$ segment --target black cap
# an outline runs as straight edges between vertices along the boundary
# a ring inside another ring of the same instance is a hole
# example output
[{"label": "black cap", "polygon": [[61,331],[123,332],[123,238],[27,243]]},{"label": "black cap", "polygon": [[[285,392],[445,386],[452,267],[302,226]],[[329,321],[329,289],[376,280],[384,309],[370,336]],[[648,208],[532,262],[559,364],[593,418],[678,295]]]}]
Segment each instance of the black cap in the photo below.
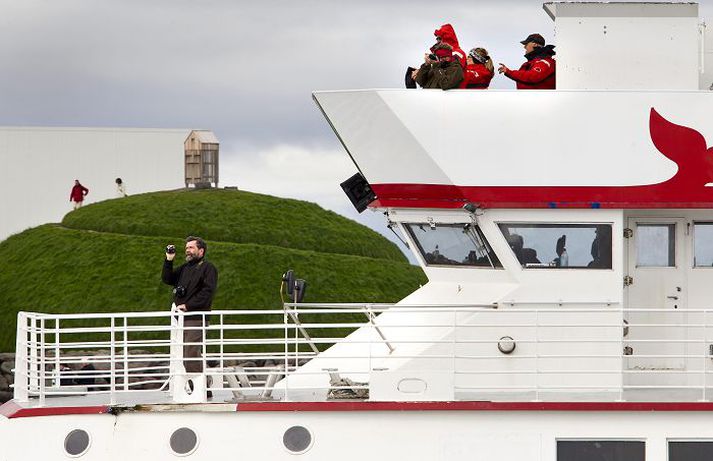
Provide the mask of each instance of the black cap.
[{"label": "black cap", "polygon": [[520,42],[521,44],[525,45],[530,42],[535,43],[541,46],[545,46],[545,39],[539,34],[530,34],[526,39]]}]

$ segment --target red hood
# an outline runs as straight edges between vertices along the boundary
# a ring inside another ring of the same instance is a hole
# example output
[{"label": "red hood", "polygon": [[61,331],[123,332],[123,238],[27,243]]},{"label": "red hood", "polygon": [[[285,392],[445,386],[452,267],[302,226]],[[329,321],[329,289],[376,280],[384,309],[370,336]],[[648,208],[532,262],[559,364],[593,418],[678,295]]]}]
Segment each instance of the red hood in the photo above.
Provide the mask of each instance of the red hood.
[{"label": "red hood", "polygon": [[442,41],[450,45],[454,48],[460,48],[458,40],[455,32],[453,28],[450,24],[444,24],[438,29],[433,32],[436,37],[441,37]]}]

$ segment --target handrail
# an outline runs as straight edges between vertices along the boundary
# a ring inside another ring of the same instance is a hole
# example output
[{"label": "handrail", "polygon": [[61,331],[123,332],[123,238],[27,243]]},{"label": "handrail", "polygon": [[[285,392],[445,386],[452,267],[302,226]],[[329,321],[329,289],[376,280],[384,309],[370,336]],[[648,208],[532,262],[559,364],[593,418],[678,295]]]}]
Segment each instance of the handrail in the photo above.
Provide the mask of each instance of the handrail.
[{"label": "handrail", "polygon": [[[192,327],[184,326],[185,314],[173,312],[137,312],[98,314],[49,314],[25,312],[18,313],[15,399],[49,405],[48,395],[105,395],[110,406],[130,400],[140,393],[144,402],[156,397],[156,402],[205,402],[207,389],[238,399],[267,398],[298,400],[319,391],[325,397],[334,390],[367,389],[372,399],[410,399],[414,396],[398,396],[390,381],[412,376],[429,382],[429,390],[448,385],[453,399],[493,399],[493,392],[521,390],[515,399],[548,400],[554,391],[601,393],[600,399],[623,400],[649,391],[680,389],[682,399],[707,400],[708,375],[713,371],[713,359],[708,336],[713,309],[624,309],[617,303],[574,303],[550,302],[514,306],[504,302],[498,305],[309,304],[285,303],[283,309],[231,310],[196,313],[216,319],[211,325]],[[194,359],[183,357],[183,330],[203,329],[202,354]],[[512,355],[498,351],[498,343],[504,336],[512,336],[518,348]],[[203,373],[186,373],[184,363],[190,359],[203,363]],[[351,384],[329,382],[330,375],[350,379]],[[623,317],[628,317],[628,336],[623,337]],[[197,387],[194,393],[187,392],[189,382]]]}]

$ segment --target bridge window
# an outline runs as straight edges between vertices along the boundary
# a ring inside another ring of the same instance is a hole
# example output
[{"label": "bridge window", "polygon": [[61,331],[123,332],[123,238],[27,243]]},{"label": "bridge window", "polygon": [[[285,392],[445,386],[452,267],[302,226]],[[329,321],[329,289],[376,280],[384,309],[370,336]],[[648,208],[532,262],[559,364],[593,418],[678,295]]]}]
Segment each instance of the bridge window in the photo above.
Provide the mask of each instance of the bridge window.
[{"label": "bridge window", "polygon": [[713,441],[669,441],[668,446],[668,461],[710,461],[713,457]]},{"label": "bridge window", "polygon": [[713,267],[713,222],[698,222],[694,224],[694,267]]},{"label": "bridge window", "polygon": [[465,224],[444,224],[422,223],[413,223],[404,225],[417,245],[423,258],[429,266],[469,266],[489,268],[502,268],[502,265],[477,225],[469,223]]},{"label": "bridge window", "polygon": [[519,262],[526,268],[545,268],[568,269],[579,268],[612,269],[612,229],[610,224],[511,223],[501,223],[499,226]]},{"label": "bridge window", "polygon": [[586,440],[581,441],[561,440],[557,440],[557,461],[645,461],[645,442],[641,441],[608,441]]}]

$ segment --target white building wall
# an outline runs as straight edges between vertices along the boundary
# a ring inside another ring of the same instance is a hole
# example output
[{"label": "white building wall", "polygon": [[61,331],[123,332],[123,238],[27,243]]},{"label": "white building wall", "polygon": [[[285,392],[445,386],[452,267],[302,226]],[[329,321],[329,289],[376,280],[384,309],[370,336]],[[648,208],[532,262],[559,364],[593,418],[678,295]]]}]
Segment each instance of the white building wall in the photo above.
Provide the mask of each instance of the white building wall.
[{"label": "white building wall", "polygon": [[122,177],[129,195],[153,191],[174,189],[184,187],[184,154],[183,143],[190,130],[184,129],[69,128],[23,127],[0,127],[0,161],[2,176],[0,185],[0,241],[25,229],[50,222],[59,222],[66,213],[73,209],[68,196],[76,178],[91,191],[84,201],[84,205],[116,197],[115,178]]},{"label": "white building wall", "polygon": [[699,30],[698,5],[694,3],[572,3],[547,3],[544,7],[555,21],[557,72],[557,89],[643,89],[694,90],[699,88],[701,35]]}]

